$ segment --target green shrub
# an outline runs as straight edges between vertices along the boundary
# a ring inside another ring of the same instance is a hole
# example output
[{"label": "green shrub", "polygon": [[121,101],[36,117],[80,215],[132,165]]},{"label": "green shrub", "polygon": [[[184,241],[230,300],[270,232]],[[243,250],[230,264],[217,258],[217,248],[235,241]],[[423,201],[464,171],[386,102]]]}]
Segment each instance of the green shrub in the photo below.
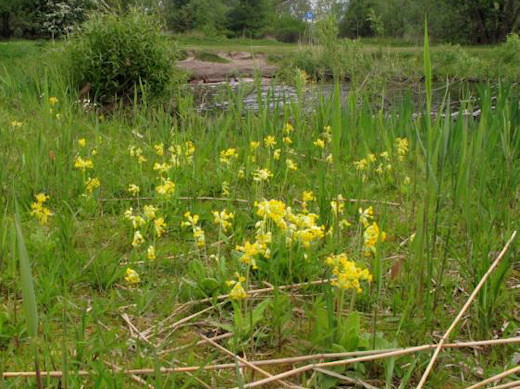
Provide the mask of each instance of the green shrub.
[{"label": "green shrub", "polygon": [[143,93],[152,98],[164,96],[180,77],[180,71],[176,70],[175,65],[176,55],[165,36],[161,35],[161,26],[154,17],[136,9],[133,9],[124,14],[109,13],[93,15],[69,41],[68,51],[70,62],[70,69],[74,86],[79,89],[90,83],[91,96],[99,101],[108,101],[115,98],[124,98],[133,97],[136,92],[139,96]]}]

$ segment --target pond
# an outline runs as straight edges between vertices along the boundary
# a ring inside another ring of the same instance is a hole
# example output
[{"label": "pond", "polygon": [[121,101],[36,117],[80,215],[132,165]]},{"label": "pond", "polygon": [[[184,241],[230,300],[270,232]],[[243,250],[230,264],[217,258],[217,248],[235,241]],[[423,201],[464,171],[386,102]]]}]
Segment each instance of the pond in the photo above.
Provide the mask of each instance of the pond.
[{"label": "pond", "polygon": [[[240,81],[190,85],[194,98],[194,104],[200,112],[228,110],[233,105],[238,106],[247,111],[257,111],[261,105],[270,109],[280,108],[282,105],[300,102],[305,109],[311,109],[322,99],[327,99],[334,95],[335,86],[331,83],[317,83],[304,86],[300,95],[296,87],[289,85],[277,84],[268,79],[257,81],[251,79]],[[374,108],[388,111],[399,106],[409,99],[418,113],[424,109],[426,94],[423,82],[388,82],[380,92],[368,92],[362,89],[356,93],[369,100]],[[452,111],[458,111],[459,107],[469,105],[478,106],[478,89],[481,84],[472,82],[457,81],[450,83],[434,82],[432,90],[432,111],[436,114],[444,101],[449,104]],[[354,88],[347,82],[340,85],[340,98],[345,101]]]}]

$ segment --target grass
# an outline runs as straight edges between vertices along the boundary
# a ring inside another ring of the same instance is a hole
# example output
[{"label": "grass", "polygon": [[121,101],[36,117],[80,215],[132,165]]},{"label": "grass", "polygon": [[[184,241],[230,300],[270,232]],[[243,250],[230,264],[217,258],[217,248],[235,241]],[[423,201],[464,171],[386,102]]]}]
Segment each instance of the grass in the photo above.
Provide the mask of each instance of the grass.
[{"label": "grass", "polygon": [[[517,163],[520,146],[518,89],[507,83],[479,88],[480,117],[415,116],[411,100],[387,111],[376,110],[363,95],[353,92],[343,101],[338,92],[329,98],[319,98],[311,111],[298,101],[269,108],[269,96],[256,112],[244,110],[240,94],[229,94],[230,110],[200,114],[187,91],[177,94],[175,112],[141,103],[103,115],[76,102],[53,64],[29,51],[4,59],[0,81],[0,371],[33,371],[36,346],[40,370],[63,370],[63,378],[42,377],[42,387],[139,387],[143,383],[108,366],[152,369],[143,379],[155,388],[232,387],[265,378],[247,369],[196,370],[188,373],[161,374],[159,368],[235,363],[235,359],[210,343],[199,343],[204,337],[222,336],[218,344],[247,361],[321,353],[373,350],[429,344],[445,332],[520,221],[520,167]],[[518,332],[517,243],[513,245],[484,287],[449,341],[465,341],[512,337]],[[320,388],[336,387],[342,382],[337,374],[363,380],[377,387],[404,388],[416,385],[431,357],[427,352],[333,368],[337,377],[309,370],[285,380],[302,386]],[[442,351],[425,387],[464,387],[512,367],[516,348],[508,344],[474,350],[465,348]],[[29,331],[22,311],[28,266],[19,275],[18,254],[30,263],[38,315],[38,337]],[[3,387],[20,388],[35,384],[34,378],[5,378]],[[291,369],[287,364],[261,367],[273,375]],[[37,216],[46,209],[53,213],[45,224]],[[268,289],[244,299],[242,290]],[[20,222],[15,222],[14,200],[19,202]],[[14,245],[25,241],[27,256]],[[266,216],[264,199],[274,199]],[[461,109],[477,109],[469,99]],[[154,218],[143,207],[156,206]],[[35,198],[40,192],[50,197],[42,201]],[[21,226],[16,240],[14,226]],[[339,276],[342,283],[330,285]],[[436,65],[432,52],[432,73]]]}]

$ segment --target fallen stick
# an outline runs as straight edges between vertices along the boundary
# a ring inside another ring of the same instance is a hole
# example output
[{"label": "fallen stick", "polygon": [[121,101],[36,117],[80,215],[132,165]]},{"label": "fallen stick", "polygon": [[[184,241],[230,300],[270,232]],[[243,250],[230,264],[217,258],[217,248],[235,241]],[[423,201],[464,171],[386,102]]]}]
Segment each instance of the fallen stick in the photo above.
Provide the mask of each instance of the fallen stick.
[{"label": "fallen stick", "polygon": [[355,378],[348,377],[342,374],[332,371],[321,368],[314,368],[315,371],[320,373],[325,374],[330,376],[344,381],[350,384],[352,384],[361,386],[366,389],[378,389],[378,388],[363,381],[359,379]]},{"label": "fallen stick", "polygon": [[468,309],[480,290],[483,286],[489,277],[498,265],[506,253],[511,243],[514,239],[518,231],[514,231],[510,238],[498,256],[489,268],[476,287],[446,332],[445,332],[437,346],[431,359],[416,389],[422,389],[422,388],[428,377],[442,348],[442,346],[446,341],[451,333]]},{"label": "fallen stick", "polygon": [[[424,345],[422,346],[418,346],[381,353],[374,354],[355,358],[319,363],[315,363],[307,365],[282,373],[276,375],[270,378],[260,380],[244,385],[243,388],[251,388],[264,385],[271,382],[276,379],[281,378],[286,378],[292,376],[317,368],[350,365],[355,363],[371,361],[381,359],[406,355],[435,348],[438,345]],[[516,339],[513,343],[518,343],[520,338],[511,338]],[[445,343],[442,348],[448,348]],[[458,348],[451,345],[451,348]],[[478,345],[473,342],[473,346]],[[463,343],[458,343],[459,347]],[[467,348],[468,343],[465,343]]]},{"label": "fallen stick", "polygon": [[[173,353],[186,349],[197,346],[207,343],[208,342],[204,340],[200,340],[194,344],[188,344],[170,349],[164,350],[158,352],[158,355],[161,355]],[[235,334],[231,333],[224,333],[226,334],[219,335],[209,339],[215,341],[225,339],[232,337]]]},{"label": "fallen stick", "polygon": [[[230,356],[253,370],[258,372],[263,375],[267,377],[272,377],[272,375],[266,371],[242,358],[235,354],[230,351],[202,334],[198,334],[204,340],[212,345],[216,348],[222,351],[226,354]],[[282,380],[277,380],[278,383],[287,388],[294,388],[294,386]]]},{"label": "fallen stick", "polygon": [[511,382],[489,388],[490,389],[512,389],[510,388],[516,389],[520,388],[520,381],[514,381],[512,382]]},{"label": "fallen stick", "polygon": [[[150,389],[154,389],[156,388],[152,385],[148,383],[143,379],[136,375],[131,374],[130,377],[131,379],[140,384],[149,388]],[[109,362],[108,361],[104,361],[105,364],[115,371],[121,372],[123,369],[117,365]]]},{"label": "fallen stick", "polygon": [[499,380],[513,374],[520,372],[520,366],[516,366],[518,367],[512,368],[501,373],[491,377],[483,381],[471,386],[466,388],[467,389],[475,389],[480,388],[488,384]]},{"label": "fallen stick", "polygon": [[[396,349],[389,349],[362,351],[341,353],[316,354],[267,360],[251,361],[249,363],[259,366],[266,365],[290,364],[312,360],[343,358],[347,358],[357,356],[366,356],[366,361],[373,360],[380,358],[386,358],[394,356],[398,353],[405,355],[432,349],[437,345],[423,345],[408,348]],[[520,337],[490,340],[452,343],[443,345],[443,348],[458,348],[473,347],[520,343]],[[157,370],[164,374],[182,372],[190,372],[202,370],[215,370],[236,368],[237,363],[222,364],[201,366],[191,366],[172,368],[161,368]],[[30,377],[36,377],[36,371],[23,371],[21,372],[2,372],[2,378]],[[119,372],[123,374],[130,374],[141,375],[154,374],[158,371],[153,368],[143,368],[141,369],[127,369]],[[40,374],[46,377],[63,377],[64,371],[41,371]],[[334,362],[338,365],[365,361],[360,358],[353,358]],[[70,371],[67,373],[79,376],[88,376],[95,373],[85,370],[80,370],[76,372]],[[326,367],[319,364],[312,364],[308,370],[318,367]]]}]

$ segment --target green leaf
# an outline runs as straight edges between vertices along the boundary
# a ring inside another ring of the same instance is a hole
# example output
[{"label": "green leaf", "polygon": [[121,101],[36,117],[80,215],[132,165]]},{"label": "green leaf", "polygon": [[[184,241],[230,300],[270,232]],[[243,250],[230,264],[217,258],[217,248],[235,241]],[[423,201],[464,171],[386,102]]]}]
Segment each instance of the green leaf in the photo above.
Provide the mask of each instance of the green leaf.
[{"label": "green leaf", "polygon": [[16,206],[15,222],[20,269],[20,279],[22,292],[24,313],[26,320],[28,334],[35,339],[38,331],[38,316],[36,299],[30,263],[20,224],[20,220],[19,216],[18,207]]},{"label": "green leaf", "polygon": [[357,349],[360,339],[360,315],[356,312],[351,312],[346,319],[342,324],[340,336],[340,343],[344,346],[347,351],[352,351]]}]

